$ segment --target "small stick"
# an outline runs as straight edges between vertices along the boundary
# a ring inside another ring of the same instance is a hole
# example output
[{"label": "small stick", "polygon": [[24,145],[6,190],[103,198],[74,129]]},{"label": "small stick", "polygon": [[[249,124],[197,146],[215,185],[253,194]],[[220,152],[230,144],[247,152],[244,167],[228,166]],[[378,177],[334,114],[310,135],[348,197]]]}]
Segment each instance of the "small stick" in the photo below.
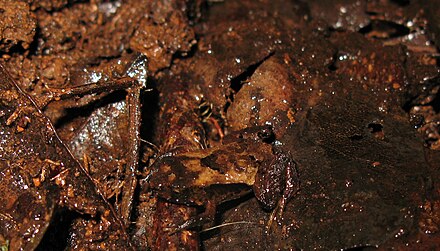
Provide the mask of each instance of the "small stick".
[{"label": "small stick", "polygon": [[125,179],[124,181],[126,185],[123,187],[122,196],[121,209],[120,211],[123,222],[128,226],[130,222],[130,215],[133,202],[133,196],[137,185],[136,172],[138,169],[139,152],[140,142],[140,136],[139,134],[141,119],[140,96],[141,86],[136,86],[128,90],[127,100],[129,119],[129,150],[127,167],[125,173]]},{"label": "small stick", "polygon": [[118,90],[126,90],[126,89],[136,85],[137,81],[130,77],[124,77],[116,80],[110,81],[99,81],[95,83],[86,84],[68,88],[49,88],[49,90],[52,94],[54,100],[57,100],[69,98],[73,96],[79,96],[83,95],[100,93],[105,92],[110,92]]},{"label": "small stick", "polygon": [[204,229],[199,232],[201,233],[206,232],[220,228],[233,225],[242,224],[249,224],[254,225],[261,226],[261,224],[253,222],[241,221],[237,222],[231,222],[225,223],[215,226]]}]

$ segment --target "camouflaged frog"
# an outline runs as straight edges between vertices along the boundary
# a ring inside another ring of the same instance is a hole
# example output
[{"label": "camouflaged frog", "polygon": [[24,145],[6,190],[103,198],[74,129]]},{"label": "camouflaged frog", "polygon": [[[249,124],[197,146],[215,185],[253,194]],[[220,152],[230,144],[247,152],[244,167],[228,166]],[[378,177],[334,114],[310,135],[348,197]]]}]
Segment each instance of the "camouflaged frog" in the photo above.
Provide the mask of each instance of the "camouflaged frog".
[{"label": "camouflaged frog", "polygon": [[[157,193],[159,197],[174,203],[205,207],[205,219],[211,219],[217,205],[223,202],[241,197],[248,189],[232,189],[229,185],[252,187],[256,197],[265,209],[273,209],[277,207],[275,211],[281,212],[289,199],[298,191],[299,181],[295,162],[290,155],[276,148],[273,143],[275,139],[272,129],[267,126],[258,126],[234,132],[224,138],[223,144],[215,147],[183,153],[174,154],[165,154],[158,158],[151,167],[151,172],[148,176],[149,187]],[[192,223],[186,223],[182,226],[192,226]]]}]

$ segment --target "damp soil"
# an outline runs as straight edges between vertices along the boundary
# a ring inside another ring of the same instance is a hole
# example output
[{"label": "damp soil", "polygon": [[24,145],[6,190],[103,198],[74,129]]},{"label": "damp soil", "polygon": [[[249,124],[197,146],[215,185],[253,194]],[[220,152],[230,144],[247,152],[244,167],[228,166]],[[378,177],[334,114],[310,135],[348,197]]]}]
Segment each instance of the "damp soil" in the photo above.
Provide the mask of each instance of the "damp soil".
[{"label": "damp soil", "polygon": [[349,0],[319,1],[244,1],[226,0],[88,1],[64,0],[24,1],[0,0],[0,249],[5,250],[249,250],[338,250],[359,249],[434,250],[440,247],[440,111],[439,36],[438,1],[365,1]]}]

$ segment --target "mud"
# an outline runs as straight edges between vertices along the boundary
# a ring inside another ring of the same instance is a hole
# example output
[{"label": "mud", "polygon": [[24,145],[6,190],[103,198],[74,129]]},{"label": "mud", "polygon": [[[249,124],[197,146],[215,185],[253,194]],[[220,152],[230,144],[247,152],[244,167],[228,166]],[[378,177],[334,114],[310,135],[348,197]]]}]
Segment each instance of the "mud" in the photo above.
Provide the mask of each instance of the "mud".
[{"label": "mud", "polygon": [[7,250],[87,249],[92,250],[149,249],[153,250],[294,249],[438,249],[440,222],[440,120],[438,51],[439,39],[438,1],[300,1],[214,1],[192,0],[154,1],[67,1],[63,0],[21,1],[0,0],[0,163],[1,168],[0,247]]}]

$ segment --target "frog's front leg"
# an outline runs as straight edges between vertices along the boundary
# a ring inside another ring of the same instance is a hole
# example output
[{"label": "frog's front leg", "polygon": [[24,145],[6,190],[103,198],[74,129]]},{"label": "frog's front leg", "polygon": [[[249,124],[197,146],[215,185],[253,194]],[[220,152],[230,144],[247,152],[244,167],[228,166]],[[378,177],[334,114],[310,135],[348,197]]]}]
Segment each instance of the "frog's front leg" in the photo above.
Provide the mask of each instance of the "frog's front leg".
[{"label": "frog's front leg", "polygon": [[254,192],[256,197],[266,209],[274,209],[267,224],[269,228],[276,216],[281,217],[286,204],[299,190],[300,183],[297,169],[297,165],[289,153],[279,152],[275,154],[275,158],[271,161],[269,165],[260,167],[257,173],[253,187]]}]

